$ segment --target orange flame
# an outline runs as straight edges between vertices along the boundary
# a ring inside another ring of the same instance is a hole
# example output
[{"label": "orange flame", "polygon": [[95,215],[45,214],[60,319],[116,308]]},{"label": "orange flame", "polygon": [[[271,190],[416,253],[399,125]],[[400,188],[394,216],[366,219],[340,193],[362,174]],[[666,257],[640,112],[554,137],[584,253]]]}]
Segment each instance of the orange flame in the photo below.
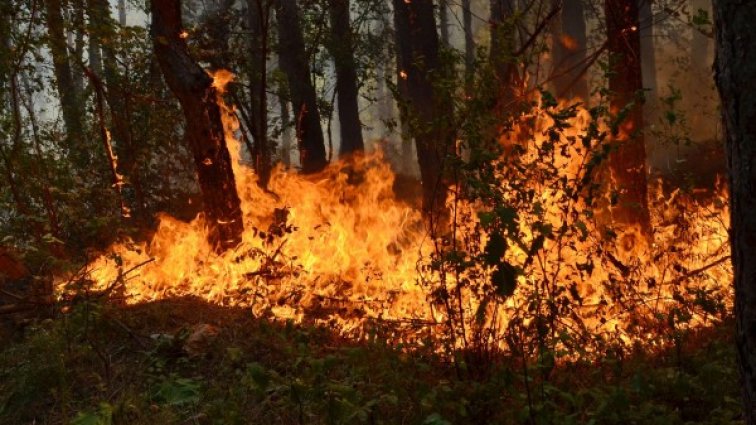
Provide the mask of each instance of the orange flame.
[{"label": "orange flame", "polygon": [[[202,216],[187,224],[162,214],[155,236],[147,243],[124,242],[116,244],[89,266],[96,288],[105,289],[120,278],[128,301],[134,303],[191,294],[221,305],[250,307],[254,314],[328,324],[346,334],[361,335],[366,320],[444,322],[443,313],[433,310],[419,281],[436,277],[424,275],[419,266],[433,249],[418,211],[395,198],[393,191],[394,174],[379,153],[332,165],[320,174],[305,176],[275,168],[267,192],[257,186],[255,173],[243,163],[241,145],[235,136],[239,126],[232,111],[218,98],[224,110],[224,122],[228,147],[233,159],[237,188],[242,203],[245,231],[241,245],[220,255],[208,245]],[[618,245],[613,256],[645,282],[655,281],[655,286],[644,289],[635,301],[650,315],[672,303],[675,294],[671,283],[681,281],[695,290],[724,292],[726,300],[732,300],[727,284],[732,273],[725,261],[710,267],[713,258],[727,257],[727,213],[724,193],[705,203],[683,201],[680,193],[666,199],[659,190],[652,202],[656,239],[652,247],[641,243]],[[597,243],[597,231],[587,227],[585,240],[571,240],[563,244],[547,241],[531,274],[520,277],[516,294],[497,307],[504,311],[494,319],[506,324],[511,314],[528,302],[528,289],[547,276],[555,280],[582,278],[574,290],[581,300],[582,319],[597,331],[630,329],[637,320],[627,315],[607,286],[617,271],[597,261],[590,274],[577,271],[574,265],[592,262],[590,244]],[[568,141],[581,136],[590,114],[583,110],[559,143],[556,166],[567,176],[575,176],[587,154]],[[561,193],[539,181],[531,183],[546,211],[544,216],[556,229],[565,219],[559,211],[549,209]],[[472,218],[458,226],[474,231],[476,205],[456,204],[461,217]],[[673,252],[680,243],[679,214],[688,215],[686,252]],[[548,140],[542,131],[550,124],[546,118],[537,124],[530,142],[534,147]],[[214,86],[220,94],[233,76],[227,71],[213,73]],[[512,263],[521,263],[528,253],[519,247],[508,254]],[[474,294],[466,294],[466,310],[473,312],[479,307]],[[524,219],[521,224],[525,239],[534,239]],[[682,261],[685,271],[673,268]],[[704,323],[703,316],[691,324]]]}]

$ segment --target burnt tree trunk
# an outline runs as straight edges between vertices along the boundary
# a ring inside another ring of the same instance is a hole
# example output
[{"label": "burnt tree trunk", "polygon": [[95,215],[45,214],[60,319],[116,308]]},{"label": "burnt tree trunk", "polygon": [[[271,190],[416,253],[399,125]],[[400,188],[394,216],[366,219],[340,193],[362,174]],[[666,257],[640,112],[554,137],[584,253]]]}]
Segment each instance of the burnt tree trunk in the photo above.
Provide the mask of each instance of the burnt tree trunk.
[{"label": "burnt tree trunk", "polygon": [[267,92],[268,88],[267,69],[270,35],[269,29],[271,4],[269,0],[247,0],[247,18],[250,29],[250,39],[251,43],[250,56],[250,112],[252,124],[251,132],[254,142],[253,159],[261,187],[266,187],[270,179],[272,168],[271,147],[268,138],[268,103]]},{"label": "burnt tree trunk", "polygon": [[189,55],[186,43],[182,36],[181,5],[179,0],[151,1],[152,23],[151,28],[155,52],[166,82],[181,104],[187,123],[185,138],[193,154],[204,204],[204,209],[209,232],[208,237],[210,243],[220,250],[233,247],[241,241],[243,226],[240,202],[236,189],[230,156],[226,145],[220,107],[217,102],[218,93],[213,84],[213,80]]},{"label": "burnt tree trunk", "polygon": [[585,67],[587,42],[585,14],[583,0],[564,0],[559,18],[555,20],[556,30],[554,34],[553,53],[554,71],[554,86],[555,94],[559,97],[576,98],[586,101],[589,97],[589,90]]},{"label": "burnt tree trunk", "polygon": [[756,40],[756,0],[718,0],[714,5],[714,16],[716,32],[716,81],[721,97],[727,155],[729,164],[732,263],[734,268],[735,306],[737,357],[740,371],[746,423],[756,425],[756,213],[756,124]]},{"label": "burnt tree trunk", "polygon": [[296,135],[299,146],[302,169],[303,173],[313,173],[322,170],[327,164],[326,153],[319,110],[317,104],[317,94],[311,81],[310,68],[301,27],[298,6],[296,0],[278,0],[277,16],[280,56],[280,65],[287,78],[289,91],[293,108],[293,119],[295,123]]},{"label": "burnt tree trunk", "polygon": [[610,108],[613,115],[625,117],[614,135],[618,141],[617,149],[610,154],[608,162],[617,190],[620,194],[619,203],[613,211],[613,219],[616,223],[626,225],[639,225],[644,232],[650,230],[650,221],[647,200],[646,151],[644,138],[641,133],[643,126],[642,99],[638,97],[643,88],[641,62],[638,0],[605,0],[605,12],[610,66],[609,87],[611,93]]},{"label": "burnt tree trunk", "polygon": [[45,0],[48,34],[48,45],[51,52],[57,88],[61,104],[61,110],[66,130],[66,136],[67,148],[76,162],[86,164],[85,157],[87,153],[83,146],[84,142],[83,126],[82,121],[84,114],[80,91],[76,86],[71,66],[68,50],[60,0]]},{"label": "burnt tree trunk", "polygon": [[394,0],[395,26],[398,55],[399,94],[407,97],[402,100],[403,122],[409,122],[409,130],[415,141],[423,189],[423,209],[426,215],[430,217],[442,211],[446,197],[446,184],[443,173],[443,164],[446,157],[453,152],[453,134],[451,130],[451,101],[445,98],[434,85],[433,78],[442,72],[438,54],[439,42],[433,11],[433,2],[429,0],[415,0],[408,2],[401,0]]},{"label": "burnt tree trunk", "polygon": [[330,19],[332,35],[330,45],[336,72],[336,90],[338,98],[338,107],[341,143],[338,156],[343,157],[358,152],[364,151],[364,144],[359,113],[358,97],[359,93],[356,66],[353,54],[354,47],[352,31],[350,24],[350,0],[330,0]]}]

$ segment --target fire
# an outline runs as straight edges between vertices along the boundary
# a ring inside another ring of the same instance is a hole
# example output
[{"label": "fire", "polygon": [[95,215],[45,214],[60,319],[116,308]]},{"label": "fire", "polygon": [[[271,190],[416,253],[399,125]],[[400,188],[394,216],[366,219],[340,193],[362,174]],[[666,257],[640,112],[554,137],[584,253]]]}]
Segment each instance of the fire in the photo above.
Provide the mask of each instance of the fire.
[{"label": "fire", "polygon": [[[136,303],[190,294],[220,305],[248,307],[254,315],[326,324],[348,335],[362,336],[367,322],[442,324],[447,319],[444,312],[432,307],[425,284],[440,278],[422,267],[434,251],[434,240],[427,232],[419,212],[393,196],[394,175],[379,152],[332,165],[320,174],[304,176],[279,167],[274,170],[267,192],[257,186],[255,173],[243,162],[241,145],[235,137],[238,126],[232,110],[223,105],[227,143],[234,162],[237,188],[242,203],[245,231],[241,245],[220,255],[208,245],[202,216],[187,224],[163,214],[153,239],[145,243],[119,242],[88,266],[96,290],[119,284],[127,302]],[[609,249],[592,223],[586,223],[583,238],[570,234],[569,239],[547,240],[526,272],[518,277],[514,295],[487,308],[499,311],[488,321],[502,328],[531,302],[533,293],[547,281],[563,287],[578,302],[579,317],[565,317],[565,323],[599,334],[619,333],[624,340],[642,340],[650,335],[637,330],[645,319],[674,309],[677,298],[694,294],[720,294],[727,304],[731,303],[729,262],[716,260],[728,257],[726,195],[723,191],[707,201],[694,201],[677,192],[666,199],[659,188],[652,201],[655,240],[649,245],[632,236],[632,229],[623,230],[609,255],[596,256]],[[581,110],[554,150],[556,165],[566,177],[575,178],[586,164],[586,153],[569,140],[582,134],[588,111]],[[565,194],[535,179],[531,188],[539,194],[537,201],[546,211],[540,217],[557,230],[566,222],[576,226],[576,219],[551,206]],[[506,258],[516,265],[527,261],[527,247],[537,237],[532,231],[533,216],[520,220],[524,244],[509,251]],[[475,232],[478,223],[476,205],[450,200],[462,232]],[[549,123],[545,117],[530,134],[532,148],[525,152],[523,161],[537,161],[535,150],[549,139],[543,132]],[[464,295],[463,307],[470,317],[481,306],[480,298],[469,289]],[[228,72],[214,75],[214,85],[220,93],[231,78]],[[620,281],[637,283],[631,293],[617,294],[613,285]],[[692,327],[716,318],[699,313],[687,323]]]}]

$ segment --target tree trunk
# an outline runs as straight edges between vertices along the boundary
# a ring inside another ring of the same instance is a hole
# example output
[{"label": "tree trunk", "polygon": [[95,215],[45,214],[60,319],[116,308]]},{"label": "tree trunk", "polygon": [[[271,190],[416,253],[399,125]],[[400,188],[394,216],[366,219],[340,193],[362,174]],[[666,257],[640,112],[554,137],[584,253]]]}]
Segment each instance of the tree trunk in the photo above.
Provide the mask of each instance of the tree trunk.
[{"label": "tree trunk", "polygon": [[647,97],[654,99],[658,97],[658,90],[654,34],[654,18],[652,8],[652,0],[639,0],[639,22],[641,62],[643,81],[643,87],[647,92]]},{"label": "tree trunk", "polygon": [[[639,8],[639,24],[642,79],[644,94],[643,117],[645,127],[649,128],[659,120],[660,107],[658,99],[660,95],[657,76],[657,70],[655,46],[656,42],[655,37],[656,30],[655,25],[655,20],[652,8],[652,4],[654,0],[638,0]],[[652,152],[656,147],[657,143],[656,136],[649,130],[644,136],[645,143],[649,146]]]},{"label": "tree trunk", "polygon": [[395,119],[394,112],[394,99],[391,92],[388,87],[388,83],[396,68],[391,61],[387,60],[383,63],[378,65],[376,72],[376,84],[377,112],[377,117],[381,124],[380,130],[376,137],[383,139],[390,137],[390,132],[387,130]]},{"label": "tree trunk", "polygon": [[554,85],[555,93],[558,98],[577,98],[586,102],[589,97],[589,92],[585,66],[587,43],[585,14],[583,0],[564,0],[559,18],[555,20],[556,30],[554,34],[553,58],[554,66]]},{"label": "tree trunk", "polygon": [[753,100],[756,95],[756,0],[719,0],[713,4],[716,33],[716,80],[721,99],[729,168],[732,260],[734,269],[735,305],[737,359],[739,364],[746,421],[749,425],[756,424],[756,213],[756,125],[756,104]]},{"label": "tree trunk", "polygon": [[268,0],[247,0],[247,15],[250,32],[251,49],[250,60],[250,112],[252,124],[252,134],[254,142],[253,159],[261,187],[267,187],[270,178],[272,167],[271,149],[268,137],[268,110],[267,91],[268,87],[267,70],[270,31],[269,30],[271,5]]},{"label": "tree trunk", "polygon": [[61,110],[66,129],[66,136],[67,148],[75,161],[79,163],[85,161],[86,151],[83,146],[83,111],[80,94],[75,85],[66,44],[66,36],[63,21],[60,0],[45,0],[48,32],[48,45],[52,55],[54,70],[61,106]]},{"label": "tree trunk", "polygon": [[99,41],[100,37],[94,35],[98,33],[98,29],[91,15],[93,9],[91,5],[89,6],[90,14],[88,25],[88,32],[90,36],[88,42],[89,43],[88,50],[88,56],[89,68],[98,75],[102,75],[103,71],[102,66],[102,60],[101,47]]},{"label": "tree trunk", "polygon": [[297,138],[299,146],[302,171],[306,173],[313,173],[322,170],[327,164],[326,153],[319,110],[317,104],[317,95],[310,78],[310,66],[306,52],[297,4],[296,0],[278,0],[277,16],[280,56],[280,65],[287,77],[292,106]]},{"label": "tree trunk", "polygon": [[[406,102],[409,98],[407,74],[402,65],[402,54],[403,56],[402,46],[405,42],[400,40],[400,36],[406,38],[408,37],[408,28],[401,28],[401,34],[399,29],[395,28],[388,28],[394,41],[394,52],[396,64],[395,73],[397,97],[397,104],[399,116],[399,123],[401,150],[401,170],[406,175],[412,175],[418,163],[416,156],[413,156],[412,147],[414,140],[410,130],[409,125],[411,119]],[[394,12],[396,17],[396,9]]]},{"label": "tree trunk", "polygon": [[462,0],[461,4],[462,8],[463,25],[465,44],[465,72],[466,86],[469,92],[472,86],[472,82],[474,75],[476,49],[472,25],[472,19],[471,0]]},{"label": "tree trunk", "polygon": [[[696,73],[695,77],[691,80],[696,82],[695,90],[699,84],[711,81],[711,63],[709,57],[709,48],[712,40],[698,28],[692,28],[692,40],[690,60],[691,62],[691,70]],[[700,9],[710,14],[711,4],[711,0],[693,0],[692,9],[692,13],[696,14]]]},{"label": "tree trunk", "polygon": [[[40,175],[43,182],[41,186],[43,202],[48,218],[51,234],[58,239],[62,239],[57,207],[51,190],[54,180],[49,169],[45,163],[45,159],[43,153],[38,122],[33,103],[32,91],[25,75],[22,79],[26,95],[23,103],[27,113],[32,131],[32,137],[34,152],[36,157],[36,161],[34,166],[36,174]],[[55,243],[52,247],[54,252],[60,258],[64,257],[65,248]]]},{"label": "tree trunk", "polygon": [[356,67],[353,55],[354,46],[352,32],[350,25],[350,0],[330,0],[330,18],[332,37],[330,45],[336,72],[336,88],[338,99],[338,108],[340,127],[340,135],[341,143],[338,156],[342,157],[364,151],[364,144],[359,113],[358,94],[359,94]]},{"label": "tree trunk", "polygon": [[448,0],[439,0],[439,15],[440,37],[441,45],[445,47],[450,47],[449,22],[449,7]]},{"label": "tree trunk", "polygon": [[613,218],[616,223],[627,225],[639,225],[644,232],[650,230],[650,221],[647,200],[646,154],[644,138],[640,132],[643,127],[643,112],[641,99],[637,98],[643,87],[642,79],[639,22],[639,12],[637,0],[605,0],[605,11],[610,65],[609,88],[611,92],[610,108],[612,113],[617,116],[621,115],[622,110],[632,103],[615,135],[620,142],[616,151],[610,154],[608,163],[614,177],[616,188],[620,195],[619,203],[613,211]]},{"label": "tree trunk", "polygon": [[200,188],[202,193],[207,224],[209,229],[208,238],[210,243],[219,250],[235,247],[241,240],[243,226],[240,202],[236,189],[230,156],[226,145],[220,107],[217,102],[218,93],[213,84],[213,80],[189,55],[185,40],[180,35],[182,31],[180,0],[151,1],[153,46],[167,84],[181,104],[187,124],[185,137],[194,157]]},{"label": "tree trunk", "polygon": [[6,102],[5,97],[13,64],[12,57],[13,59],[12,51],[13,47],[11,43],[11,24],[12,4],[1,3],[0,6],[0,106],[6,107]]},{"label": "tree trunk", "polygon": [[119,25],[124,26],[126,26],[126,6],[125,1],[127,0],[118,0],[117,7],[119,19]]},{"label": "tree trunk", "polygon": [[129,100],[128,79],[122,77],[117,65],[118,61],[113,45],[116,41],[115,23],[110,14],[110,7],[107,0],[88,0],[89,17],[92,28],[91,35],[103,41],[97,46],[101,49],[104,60],[102,70],[107,88],[106,99],[110,109],[112,119],[113,139],[120,160],[119,167],[134,190],[134,212],[137,217],[144,219],[145,215],[146,202],[139,173],[137,157],[138,153],[132,136]]},{"label": "tree trunk", "polygon": [[516,34],[513,19],[513,15],[515,8],[516,0],[490,0],[490,20],[491,30],[490,60],[499,89],[497,96],[498,109],[511,110],[514,105],[516,93],[517,75],[515,52]]},{"label": "tree trunk", "polygon": [[[13,57],[10,53],[12,49],[10,21],[11,14],[10,5],[0,5],[0,47],[4,51],[0,58],[0,106],[9,108],[14,118],[12,133],[15,139],[9,151],[13,151],[20,138],[20,117],[18,110],[17,94],[15,88],[15,74],[12,69],[13,65]],[[11,152],[6,152],[4,144],[0,144],[0,159],[2,159],[3,175],[12,198],[18,215],[31,216],[29,207],[19,185]]]},{"label": "tree trunk", "polygon": [[287,99],[287,97],[282,93],[283,89],[279,89],[279,93],[278,97],[280,110],[281,130],[281,162],[288,168],[291,164],[291,151],[293,138],[291,132],[291,121]]},{"label": "tree trunk", "polygon": [[[84,101],[84,77],[83,72],[76,72],[82,67],[79,65],[84,63],[83,59],[85,47],[84,34],[86,30],[85,21],[85,8],[83,0],[68,0],[71,4],[69,19],[73,27],[69,30],[68,34],[73,43],[68,45],[74,48],[69,48],[70,62],[73,70],[72,75],[74,81],[74,85],[80,97],[80,101]],[[67,2],[63,2],[64,9]]]},{"label": "tree trunk", "polygon": [[415,0],[408,2],[401,0],[394,0],[395,26],[398,55],[398,68],[400,93],[407,97],[403,101],[404,114],[403,122],[409,122],[409,129],[415,141],[423,188],[423,211],[429,218],[443,210],[446,197],[446,183],[443,174],[443,163],[447,155],[453,152],[453,134],[451,130],[451,101],[443,96],[433,84],[432,77],[441,71],[438,53],[439,45],[432,0]]}]

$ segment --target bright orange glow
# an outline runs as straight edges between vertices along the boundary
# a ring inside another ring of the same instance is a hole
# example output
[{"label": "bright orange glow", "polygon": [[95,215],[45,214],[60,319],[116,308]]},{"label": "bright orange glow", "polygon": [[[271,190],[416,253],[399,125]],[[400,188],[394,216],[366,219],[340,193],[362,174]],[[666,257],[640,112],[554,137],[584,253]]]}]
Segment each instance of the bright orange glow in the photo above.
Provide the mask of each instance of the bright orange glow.
[{"label": "bright orange glow", "polygon": [[578,50],[579,46],[579,44],[575,38],[570,36],[566,34],[562,34],[560,37],[560,41],[563,47],[570,51],[574,51]]},{"label": "bright orange glow", "polygon": [[[362,336],[370,321],[444,323],[443,313],[431,307],[426,290],[419,282],[435,281],[439,278],[421,267],[434,247],[417,210],[395,198],[393,191],[394,176],[379,152],[348,162],[337,162],[318,175],[305,176],[277,168],[270,179],[269,192],[259,189],[254,172],[242,163],[241,145],[234,136],[239,126],[231,110],[224,106],[224,123],[243,211],[245,231],[241,245],[220,255],[208,245],[202,217],[186,224],[163,214],[154,237],[147,243],[119,242],[89,266],[96,288],[103,289],[122,278],[127,301],[135,303],[190,294],[221,305],[249,307],[254,315],[324,324],[352,336]],[[585,226],[585,237],[558,241],[549,239],[525,275],[519,276],[515,295],[492,307],[502,312],[491,319],[504,326],[515,311],[526,310],[530,294],[544,281],[577,282],[570,288],[573,298],[580,298],[580,321],[565,316],[567,324],[580,322],[592,333],[618,333],[623,339],[636,341],[652,337],[632,331],[643,319],[673,308],[679,286],[690,292],[721,293],[730,304],[730,262],[717,260],[728,257],[727,215],[725,191],[705,201],[695,201],[675,192],[669,197],[656,190],[651,203],[655,234],[653,244],[644,243],[632,229],[625,229],[616,239],[611,256],[617,263],[604,262],[592,257],[602,242],[594,223],[576,224],[580,217],[566,216],[552,205],[565,194],[534,178],[531,188],[545,211],[540,218],[557,230],[563,224]],[[581,110],[554,150],[556,167],[566,178],[574,178],[587,161],[579,142],[590,115]],[[551,120],[544,116],[537,120],[522,158],[525,163],[539,160],[534,151],[548,141],[545,131]],[[478,206],[450,200],[448,205],[456,209],[459,229],[474,231]],[[611,283],[621,278],[638,280],[638,292],[623,300],[613,293]],[[533,243],[532,224],[537,217],[524,217],[520,221],[524,247]],[[529,254],[519,246],[506,253],[512,264],[522,264]],[[220,93],[233,76],[228,71],[214,74],[214,85]],[[479,306],[473,293],[464,296],[465,311],[476,312]],[[701,314],[690,321],[690,327],[717,319]],[[515,131],[509,143],[522,142],[524,135]],[[632,302],[636,307],[629,311],[626,304]]]}]

